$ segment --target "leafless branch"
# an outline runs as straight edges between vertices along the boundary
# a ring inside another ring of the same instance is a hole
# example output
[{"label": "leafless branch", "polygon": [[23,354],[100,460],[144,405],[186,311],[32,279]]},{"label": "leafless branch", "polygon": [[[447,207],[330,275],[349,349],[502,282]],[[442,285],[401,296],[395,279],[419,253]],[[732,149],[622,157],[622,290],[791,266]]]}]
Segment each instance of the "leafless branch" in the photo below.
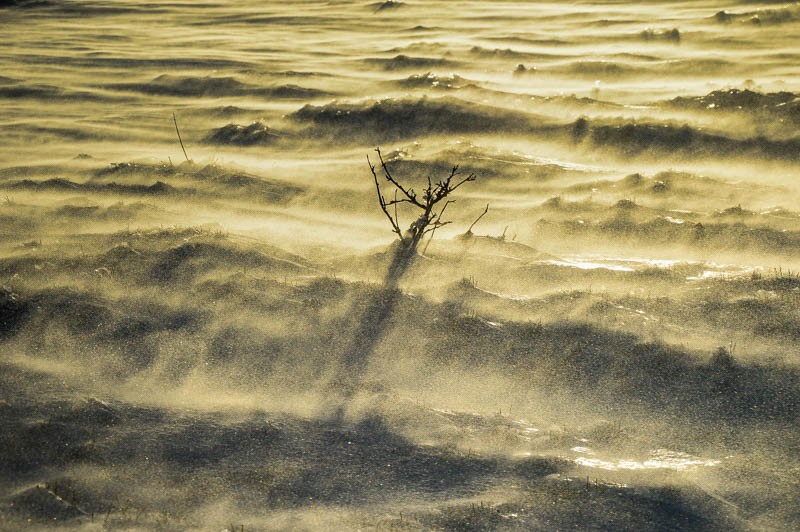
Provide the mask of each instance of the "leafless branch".
[{"label": "leafless branch", "polygon": [[[452,221],[438,222],[434,222],[423,231],[423,235],[429,233],[433,234],[438,228],[452,223]],[[434,236],[432,234],[431,238]]]},{"label": "leafless branch", "polygon": [[469,174],[469,175],[455,185],[454,185],[449,188],[449,192],[453,192],[454,191],[465,183],[475,181],[476,179],[476,175],[474,174]]},{"label": "leafless branch", "polygon": [[380,160],[382,169],[385,175],[386,180],[393,184],[398,190],[404,194],[409,202],[419,207],[424,209],[425,205],[418,201],[416,194],[413,189],[405,189],[391,174],[386,163],[383,158],[380,148],[375,148]]},{"label": "leafless branch", "polygon": [[450,223],[449,221],[445,222],[441,222],[441,219],[446,209],[450,204],[455,202],[455,200],[448,200],[442,208],[442,209],[436,217],[436,220],[431,230],[430,231],[431,235],[423,249],[422,254],[425,254],[435,234],[437,228]]},{"label": "leafless branch", "polygon": [[487,203],[485,210],[480,214],[470,226],[466,232],[466,234],[471,234],[474,227],[488,212],[489,208],[489,204]]},{"label": "leafless branch", "polygon": [[180,132],[178,127],[177,120],[175,113],[173,111],[173,120],[175,127],[177,136],[183,152],[187,162],[191,161],[190,160],[185,149],[184,144],[182,140]]},{"label": "leafless branch", "polygon": [[371,162],[368,155],[367,160],[372,174],[374,178],[374,182],[376,187],[376,191],[380,207],[390,222],[393,232],[397,234],[401,241],[404,241],[403,235],[395,217],[392,216],[388,210],[387,203],[382,193],[375,166]]},{"label": "leafless branch", "polygon": [[[395,195],[393,203],[394,205],[394,216],[395,224],[398,228],[400,224],[399,222],[398,205],[398,201],[397,197],[399,191],[395,190]],[[401,239],[402,241],[402,237],[401,235]]]},{"label": "leafless branch", "polygon": [[[399,237],[407,252],[414,252],[426,235],[431,235],[425,247],[424,253],[438,228],[448,225],[450,221],[444,220],[443,216],[449,204],[454,202],[448,197],[452,192],[464,184],[475,180],[476,176],[471,174],[459,179],[459,165],[453,166],[449,174],[445,179],[434,182],[429,175],[427,185],[419,195],[413,188],[405,186],[393,176],[382,154],[380,148],[376,148],[380,163],[380,168],[386,181],[394,187],[394,199],[386,201],[381,186],[383,179],[379,178],[377,165],[373,165],[368,154],[367,159],[374,181],[380,207],[391,224],[392,230]],[[405,232],[400,228],[399,215],[399,208],[400,204],[407,204],[421,211]],[[394,215],[389,211],[393,207]],[[440,209],[441,201],[445,201]]]}]

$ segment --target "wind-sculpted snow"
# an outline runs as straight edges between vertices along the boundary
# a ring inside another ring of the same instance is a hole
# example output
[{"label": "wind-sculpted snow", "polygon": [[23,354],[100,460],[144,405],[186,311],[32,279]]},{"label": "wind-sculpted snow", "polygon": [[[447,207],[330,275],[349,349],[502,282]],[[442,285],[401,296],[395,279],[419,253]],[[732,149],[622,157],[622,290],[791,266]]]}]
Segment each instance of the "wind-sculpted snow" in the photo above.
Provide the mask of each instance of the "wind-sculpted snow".
[{"label": "wind-sculpted snow", "polygon": [[213,144],[226,144],[242,146],[267,145],[273,144],[279,141],[284,135],[271,129],[269,126],[260,122],[254,122],[246,126],[236,124],[229,124],[220,128],[211,131],[206,138],[206,142]]},{"label": "wind-sculpted snow", "polygon": [[54,100],[77,101],[91,101],[114,100],[114,98],[86,91],[75,91],[51,85],[39,84],[31,85],[21,84],[13,79],[7,84],[0,85],[0,98],[12,100],[23,99]]},{"label": "wind-sculpted snow", "polygon": [[432,88],[444,90],[455,89],[459,89],[474,83],[457,75],[441,76],[429,72],[425,74],[415,74],[403,79],[397,80],[397,85],[404,88]]},{"label": "wind-sculpted snow", "polygon": [[[161,165],[154,166],[125,163],[116,163],[107,168],[100,169],[94,172],[94,179],[84,182],[78,182],[63,178],[53,178],[41,180],[25,179],[0,184],[0,188],[12,191],[26,191],[72,193],[91,193],[103,195],[155,196],[176,196],[191,197],[196,195],[246,197],[254,201],[270,201],[281,202],[286,201],[302,193],[302,188],[286,183],[263,179],[246,173],[234,172],[211,165],[196,167],[190,163],[180,167]],[[165,180],[184,180],[181,186],[170,185]],[[121,178],[128,182],[117,183],[114,178]],[[143,180],[147,183],[130,182]]]},{"label": "wind-sculpted snow", "polygon": [[623,3],[618,2],[226,1],[143,3],[130,0],[8,0],[0,2],[0,476],[0,530],[796,530],[800,524],[798,505],[800,374],[800,102],[800,13],[796,4],[755,0]]},{"label": "wind-sculpted snow", "polygon": [[434,67],[445,68],[455,66],[453,61],[442,58],[438,58],[415,56],[409,56],[401,54],[388,59],[378,58],[370,58],[364,61],[371,65],[377,65],[387,71],[402,70],[416,70]]},{"label": "wind-sculpted snow", "polygon": [[591,144],[614,149],[626,156],[635,156],[648,152],[663,153],[688,157],[729,157],[797,160],[800,156],[800,138],[787,140],[775,140],[764,137],[745,138],[741,139],[708,132],[694,128],[686,124],[680,126],[672,124],[640,123],[629,123],[609,125],[594,125],[580,119],[574,126],[574,137],[578,143],[588,139]]},{"label": "wind-sculpted snow", "polygon": [[776,25],[794,22],[800,19],[800,9],[796,6],[792,5],[788,6],[775,8],[767,7],[751,11],[733,11],[723,10],[716,13],[714,17],[717,22],[725,24],[739,23],[750,24],[758,26],[763,24],[768,25]]},{"label": "wind-sculpted snow", "polygon": [[333,103],[322,106],[307,105],[290,115],[291,120],[302,123],[312,123],[315,127],[313,133],[355,136],[359,140],[364,141],[370,138],[377,140],[394,140],[423,135],[438,135],[448,133],[496,133],[502,131],[512,134],[531,133],[535,128],[545,126],[534,116],[494,107],[473,104],[456,98],[425,98],[421,99],[389,99],[360,103]]},{"label": "wind-sculpted snow", "polygon": [[147,94],[163,95],[181,97],[215,97],[252,96],[266,98],[277,98],[300,99],[318,97],[329,94],[323,91],[292,85],[283,85],[271,87],[260,87],[255,85],[244,83],[232,77],[207,77],[203,78],[172,76],[164,74],[145,83],[120,83],[108,85],[104,88],[122,91],[135,91]]},{"label": "wind-sculpted snow", "polygon": [[752,111],[769,111],[779,113],[783,113],[788,117],[796,111],[798,96],[790,92],[780,92],[764,94],[747,89],[742,90],[736,89],[714,91],[705,96],[693,97],[678,97],[670,101],[669,104],[678,107],[689,107],[697,109],[735,111],[739,110]]},{"label": "wind-sculpted snow", "polygon": [[7,187],[12,190],[54,191],[67,192],[87,192],[146,195],[151,194],[174,194],[179,193],[192,194],[195,190],[180,190],[161,181],[157,181],[151,185],[125,185],[112,182],[103,184],[89,183],[76,183],[65,179],[56,178],[43,181],[24,180],[8,183]]},{"label": "wind-sculpted snow", "polygon": [[43,8],[57,6],[63,2],[58,2],[46,0],[3,0],[0,4],[0,8],[11,8],[24,9]]},{"label": "wind-sculpted snow", "polygon": [[796,138],[800,132],[800,97],[795,93],[786,91],[767,93],[762,93],[747,89],[730,89],[715,91],[703,96],[689,97],[677,97],[665,103],[671,107],[677,109],[687,109],[712,115],[741,115],[753,117],[757,124],[772,124],[775,130],[781,132],[783,136]]}]

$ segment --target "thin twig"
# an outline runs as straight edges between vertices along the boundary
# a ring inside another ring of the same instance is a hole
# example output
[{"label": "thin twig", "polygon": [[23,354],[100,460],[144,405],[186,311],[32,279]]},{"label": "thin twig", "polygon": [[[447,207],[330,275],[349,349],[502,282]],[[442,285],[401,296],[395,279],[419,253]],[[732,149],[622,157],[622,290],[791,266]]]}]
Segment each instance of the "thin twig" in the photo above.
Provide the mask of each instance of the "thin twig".
[{"label": "thin twig", "polygon": [[180,132],[178,127],[177,120],[175,113],[173,111],[173,120],[178,138],[183,152],[187,162],[191,161],[190,160],[185,149],[184,144],[182,140]]},{"label": "thin twig", "polygon": [[435,232],[437,228],[450,223],[451,222],[441,222],[441,218],[444,212],[449,204],[454,203],[455,200],[448,200],[445,204],[442,209],[437,216],[431,231],[431,235],[423,249],[422,254],[424,255],[426,252],[430,243],[435,235]]},{"label": "thin twig", "polygon": [[473,222],[466,232],[466,234],[471,234],[474,227],[482,218],[484,216],[488,213],[489,208],[489,204],[487,203],[486,207],[482,214]]},{"label": "thin twig", "polygon": [[395,190],[394,207],[394,217],[396,225],[399,227],[400,225],[398,210],[398,203],[397,196],[398,192],[399,191]]},{"label": "thin twig", "polygon": [[367,154],[367,160],[372,174],[374,178],[374,182],[376,187],[376,191],[380,207],[390,222],[391,223],[393,232],[397,234],[402,243],[406,240],[403,237],[402,232],[395,218],[389,213],[387,203],[382,194],[379,181],[377,174],[375,165],[372,164]]},{"label": "thin twig", "polygon": [[386,163],[383,158],[379,147],[375,150],[378,154],[386,179],[390,182],[401,192],[405,195],[409,202],[419,207],[424,209],[425,205],[418,201],[416,194],[413,189],[405,189],[391,174]]},{"label": "thin twig", "polygon": [[431,223],[429,227],[427,227],[422,234],[433,233],[440,227],[451,224],[452,222],[453,221],[448,221],[442,222],[436,221]]}]

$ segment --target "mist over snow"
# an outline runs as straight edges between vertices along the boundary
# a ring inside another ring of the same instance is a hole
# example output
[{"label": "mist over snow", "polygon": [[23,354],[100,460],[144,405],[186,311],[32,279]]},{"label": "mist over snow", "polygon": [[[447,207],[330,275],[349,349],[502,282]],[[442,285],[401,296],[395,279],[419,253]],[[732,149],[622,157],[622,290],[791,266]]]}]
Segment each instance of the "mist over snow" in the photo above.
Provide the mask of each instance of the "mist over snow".
[{"label": "mist over snow", "polygon": [[800,365],[800,4],[768,1],[536,2],[435,1],[135,2],[128,0],[0,0],[0,427],[0,530],[790,530],[798,528]]}]

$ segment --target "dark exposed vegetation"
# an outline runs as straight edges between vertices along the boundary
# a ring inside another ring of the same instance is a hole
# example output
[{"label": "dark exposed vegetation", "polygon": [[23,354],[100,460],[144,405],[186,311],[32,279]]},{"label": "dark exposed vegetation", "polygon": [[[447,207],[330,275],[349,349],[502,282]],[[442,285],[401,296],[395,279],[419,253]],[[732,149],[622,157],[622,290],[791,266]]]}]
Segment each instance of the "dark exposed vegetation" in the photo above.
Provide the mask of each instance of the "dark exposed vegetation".
[{"label": "dark exposed vegetation", "polygon": [[477,105],[453,98],[426,98],[418,100],[397,100],[389,99],[363,104],[348,104],[334,103],[321,106],[307,105],[290,115],[291,119],[300,123],[310,123],[319,129],[318,134],[330,134],[326,131],[346,133],[366,140],[370,138],[388,141],[422,134],[453,133],[498,132],[523,133],[532,131],[534,117],[481,105]]},{"label": "dark exposed vegetation", "polygon": [[598,146],[612,147],[627,156],[636,156],[650,152],[696,157],[758,157],[795,160],[800,156],[800,139],[778,140],[761,137],[738,139],[699,130],[688,125],[629,123],[618,125],[590,125],[583,119],[576,122],[573,127],[573,138],[579,142],[586,140]]},{"label": "dark exposed vegetation", "polygon": [[108,85],[104,88],[119,91],[134,91],[149,94],[182,97],[218,97],[253,96],[273,98],[300,99],[330,95],[329,93],[319,90],[301,87],[296,85],[283,85],[266,88],[242,82],[233,77],[205,77],[201,78],[178,76],[164,74],[148,82],[136,83],[117,83]]},{"label": "dark exposed vegetation", "polygon": [[[336,384],[344,389],[346,394],[353,394],[358,388],[368,363],[390,328],[390,320],[396,319],[396,308],[402,295],[398,288],[400,281],[417,259],[420,246],[424,238],[433,239],[436,230],[451,223],[443,218],[446,209],[452,203],[451,194],[463,185],[477,179],[473,173],[460,177],[457,166],[453,166],[446,178],[434,182],[429,176],[425,188],[419,193],[393,176],[379,147],[376,151],[384,179],[379,178],[377,168],[367,156],[367,160],[373,179],[380,209],[388,220],[398,240],[391,252],[387,271],[383,283],[382,291],[364,305],[364,311],[361,315],[361,324],[352,336],[352,343],[346,347]],[[412,221],[407,229],[401,229],[400,213],[406,214],[410,209]],[[381,184],[383,180],[394,193],[393,198],[387,200]]]},{"label": "dark exposed vegetation", "polygon": [[213,144],[226,144],[243,146],[269,145],[278,141],[283,135],[275,131],[265,124],[258,122],[254,122],[247,126],[243,126],[236,124],[229,124],[210,132],[206,138],[206,142]]},{"label": "dark exposed vegetation", "polygon": [[[450,223],[443,218],[444,212],[454,200],[450,199],[451,194],[461,186],[476,179],[474,173],[462,177],[458,173],[459,169],[458,165],[452,167],[446,178],[435,182],[429,177],[425,188],[419,194],[413,189],[394,178],[379,148],[376,150],[385,181],[389,183],[394,190],[394,197],[387,200],[384,195],[375,165],[368,161],[375,185],[380,208],[390,223],[392,230],[398,237],[399,243],[387,277],[387,284],[390,288],[395,286],[416,255],[422,240],[429,235],[432,240],[436,230]],[[407,206],[411,208],[413,220],[407,230],[401,230],[398,206]]]}]

